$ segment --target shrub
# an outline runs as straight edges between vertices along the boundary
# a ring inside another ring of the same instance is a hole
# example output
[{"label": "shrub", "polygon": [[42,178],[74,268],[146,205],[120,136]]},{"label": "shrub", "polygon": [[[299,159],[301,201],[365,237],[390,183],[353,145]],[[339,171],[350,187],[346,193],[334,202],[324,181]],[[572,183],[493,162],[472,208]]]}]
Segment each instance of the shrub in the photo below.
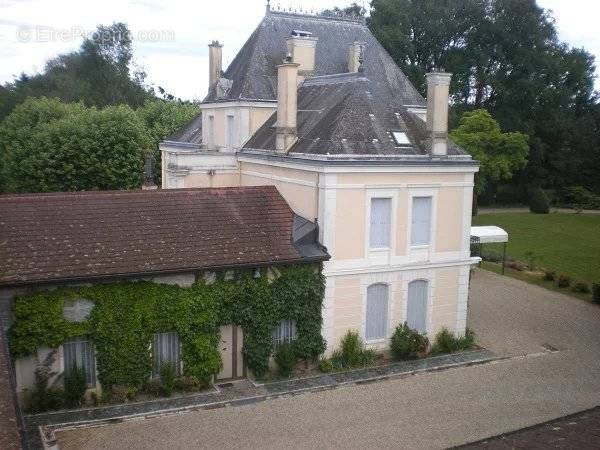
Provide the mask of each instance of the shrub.
[{"label": "shrub", "polygon": [[147,381],[144,386],[144,392],[145,392],[156,397],[160,397],[161,396],[163,392],[161,383],[159,379],[158,378],[154,378]]},{"label": "shrub", "polygon": [[538,258],[534,251],[529,250],[524,253],[524,255],[527,261],[527,267],[529,271],[534,271],[536,267],[536,262]]},{"label": "shrub", "polygon": [[596,303],[600,303],[600,283],[593,283],[592,286],[592,300]]},{"label": "shrub", "polygon": [[111,387],[110,391],[109,398],[110,403],[119,404],[125,403],[129,400],[133,399],[136,395],[132,395],[132,389],[127,386],[116,385]]},{"label": "shrub", "polygon": [[529,203],[531,213],[544,214],[548,214],[550,209],[549,201],[547,196],[541,188],[533,189]]},{"label": "shrub", "polygon": [[572,287],[572,291],[579,293],[590,293],[590,289],[588,284],[584,282],[576,282]]},{"label": "shrub", "polygon": [[274,358],[278,368],[278,374],[283,377],[287,377],[291,376],[294,372],[296,363],[296,356],[293,348],[291,344],[287,343],[282,343],[277,349]]},{"label": "shrub", "polygon": [[183,376],[175,378],[174,382],[174,386],[175,390],[182,392],[195,392],[200,390],[205,387],[205,383],[194,376]]},{"label": "shrub", "polygon": [[488,250],[484,248],[481,255],[480,255],[484,261],[487,261],[497,263],[502,262],[503,258],[503,254],[492,250]]},{"label": "shrub", "polygon": [[172,395],[174,388],[174,383],[176,375],[176,372],[174,363],[170,361],[164,361],[160,367],[160,379],[163,393],[166,397],[170,397]]},{"label": "shrub", "polygon": [[473,331],[468,328],[466,330],[464,336],[456,336],[446,328],[443,328],[436,336],[434,343],[431,349],[431,354],[435,355],[439,354],[452,353],[473,348],[475,344],[475,335]]},{"label": "shrub", "polygon": [[376,353],[372,350],[366,349],[364,344],[358,333],[354,331],[348,331],[342,341],[340,349],[333,352],[331,359],[331,362],[334,370],[339,370],[356,367],[366,366],[372,364],[376,357]]},{"label": "shrub", "polygon": [[325,373],[329,373],[333,371],[334,369],[332,361],[330,359],[324,358],[319,361],[319,365],[318,367],[321,372]]},{"label": "shrub", "polygon": [[394,358],[398,360],[407,359],[411,359],[417,357],[418,353],[426,351],[428,346],[428,340],[426,336],[408,327],[406,321],[405,323],[397,326],[391,338],[391,352]]},{"label": "shrub", "polygon": [[547,281],[555,281],[556,277],[556,272],[552,270],[546,270],[548,269],[544,270],[544,274],[543,279]]},{"label": "shrub", "polygon": [[557,279],[557,286],[561,288],[566,288],[570,286],[571,282],[571,277],[565,274],[560,274]]},{"label": "shrub", "polygon": [[87,388],[86,377],[86,373],[84,367],[79,367],[78,365],[74,365],[68,373],[64,377],[65,399],[66,406],[72,408],[81,406]]},{"label": "shrub", "polygon": [[561,193],[563,203],[576,209],[595,209],[600,208],[600,196],[596,195],[582,186],[572,186],[564,189]]},{"label": "shrub", "polygon": [[31,413],[38,413],[62,408],[64,403],[64,393],[62,390],[49,387],[48,384],[50,379],[55,373],[50,370],[47,366],[37,367],[34,373],[35,379],[33,389],[30,394],[27,395],[25,409]]}]

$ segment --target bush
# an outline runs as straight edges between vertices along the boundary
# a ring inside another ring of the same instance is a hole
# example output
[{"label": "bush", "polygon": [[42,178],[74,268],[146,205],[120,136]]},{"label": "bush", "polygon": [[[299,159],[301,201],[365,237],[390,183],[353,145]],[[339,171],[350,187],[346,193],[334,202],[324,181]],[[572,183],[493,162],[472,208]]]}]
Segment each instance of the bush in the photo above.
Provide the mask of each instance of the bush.
[{"label": "bush", "polygon": [[321,372],[325,373],[329,373],[333,371],[334,369],[332,361],[330,359],[324,358],[319,361],[319,365],[318,367]]},{"label": "bush", "polygon": [[592,286],[592,300],[596,303],[600,303],[600,283],[593,283]]},{"label": "bush", "polygon": [[527,269],[527,265],[521,262],[517,261],[507,261],[505,265],[508,268],[519,271],[523,271]]},{"label": "bush", "polygon": [[409,328],[406,322],[403,324],[397,326],[391,338],[391,352],[395,360],[410,359],[417,357],[419,353],[426,351],[429,343],[427,337],[415,330]]},{"label": "bush", "polygon": [[565,274],[560,274],[557,279],[557,286],[561,288],[566,288],[570,286],[571,284],[571,277]]},{"label": "bush", "polygon": [[66,406],[72,408],[81,406],[87,388],[85,368],[74,365],[68,373],[64,377],[65,399]]},{"label": "bush", "polygon": [[584,282],[577,282],[573,285],[572,289],[574,292],[581,293],[586,293],[584,294],[590,293],[590,289],[588,284]]},{"label": "bush", "polygon": [[544,270],[544,274],[543,279],[546,281],[555,281],[556,277],[556,272],[552,270],[546,270],[548,269]]},{"label": "bush", "polygon": [[367,366],[372,364],[376,357],[376,353],[372,350],[366,349],[364,344],[358,333],[354,331],[348,331],[344,337],[341,344],[341,349],[334,351],[331,358],[331,362],[334,370],[340,370],[350,368]]},{"label": "bush", "polygon": [[486,249],[484,248],[481,255],[480,255],[484,261],[487,261],[497,263],[501,263],[503,259],[503,255],[502,253],[491,250]]},{"label": "bush", "polygon": [[163,393],[166,397],[170,397],[172,395],[174,388],[174,384],[176,376],[176,372],[174,363],[170,361],[164,361],[160,367],[160,379]]},{"label": "bush", "polygon": [[533,189],[529,204],[531,213],[544,214],[548,214],[550,209],[549,200],[546,194],[541,188]]},{"label": "bush", "polygon": [[296,362],[296,356],[293,348],[291,344],[287,343],[282,343],[277,349],[274,358],[276,363],[278,367],[278,374],[283,377],[290,377],[294,373]]},{"label": "bush", "polygon": [[581,186],[572,186],[564,189],[561,193],[562,202],[567,206],[569,206],[575,209],[596,209],[600,208],[600,197],[585,188]]},{"label": "bush", "polygon": [[431,349],[431,354],[435,355],[440,354],[452,353],[473,348],[475,344],[475,335],[473,331],[467,328],[464,336],[457,337],[451,332],[447,328],[443,328],[436,336],[434,343]]},{"label": "bush", "polygon": [[47,366],[37,367],[34,373],[35,379],[33,389],[30,394],[27,395],[25,401],[25,409],[30,413],[38,413],[62,408],[64,404],[64,393],[61,389],[50,388],[48,385],[50,379],[55,373],[51,371]]},{"label": "bush", "polygon": [[175,378],[174,382],[174,386],[175,390],[182,392],[197,392],[205,387],[205,383],[194,376],[183,376]]},{"label": "bush", "polygon": [[145,392],[156,397],[160,397],[161,396],[163,392],[161,383],[159,379],[158,378],[154,378],[147,381],[144,386],[144,392]]},{"label": "bush", "polygon": [[129,400],[133,400],[135,397],[135,391],[131,387],[125,386],[116,385],[111,387],[109,395],[109,402],[115,404],[120,404],[125,403]]}]

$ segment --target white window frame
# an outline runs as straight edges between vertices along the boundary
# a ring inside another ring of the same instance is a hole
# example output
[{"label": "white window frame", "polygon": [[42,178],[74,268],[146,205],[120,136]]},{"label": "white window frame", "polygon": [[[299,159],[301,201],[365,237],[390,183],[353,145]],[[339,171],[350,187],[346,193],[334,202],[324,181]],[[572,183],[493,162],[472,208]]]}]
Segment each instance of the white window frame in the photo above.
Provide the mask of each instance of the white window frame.
[{"label": "white window frame", "polygon": [[214,114],[210,114],[207,118],[207,146],[209,150],[211,150],[215,148],[215,118]]},{"label": "white window frame", "polygon": [[284,343],[291,343],[297,339],[297,324],[295,319],[284,319],[278,324],[272,332],[272,344],[274,353],[278,348],[278,347]]},{"label": "white window frame", "polygon": [[[371,188],[367,190],[365,202],[365,254],[368,258],[373,258],[379,262],[384,263],[383,258],[387,261],[389,257],[395,254],[397,230],[397,217],[398,189],[391,189],[387,188]],[[371,223],[371,198],[387,198],[391,199],[391,213],[389,247],[373,248],[370,245]]]},{"label": "white window frame", "polygon": [[182,372],[182,359],[181,344],[181,340],[177,332],[159,332],[152,335],[151,349],[152,353],[152,376],[156,378],[160,377],[160,367],[167,359],[162,360],[159,362],[156,361],[156,350],[155,345],[157,337],[163,335],[173,335],[177,337],[178,348],[177,349],[178,352],[177,359],[175,362],[175,370],[177,375],[180,375]]},{"label": "white window frame", "polygon": [[[409,256],[411,252],[424,250],[431,252],[435,251],[437,230],[437,218],[438,186],[432,187],[417,187],[408,187],[408,201],[407,234],[406,238],[407,244],[407,253]],[[413,204],[413,197],[431,197],[430,237],[429,240],[429,244],[423,245],[412,245],[412,226]]]},{"label": "white window frame", "polygon": [[229,150],[233,150],[235,147],[235,139],[236,135],[235,130],[235,114],[226,114],[226,144],[226,148]]},{"label": "white window frame", "polygon": [[[383,281],[377,281],[367,285],[364,290],[363,323],[363,336],[366,343],[371,344],[384,342],[387,340],[390,328],[390,323],[392,298],[393,296],[391,283]],[[369,338],[367,335],[368,319],[367,313],[368,311],[368,300],[369,288],[378,285],[386,287],[387,295],[385,313],[386,314],[384,322],[384,332],[382,337]]]},{"label": "white window frame", "polygon": [[95,346],[90,340],[84,337],[75,337],[64,342],[62,346],[62,371],[65,376],[68,374],[70,367],[69,361],[67,359],[67,354],[71,351],[66,348],[72,345],[83,344],[89,346],[90,355],[88,357],[91,364],[91,370],[88,370],[88,367],[85,367],[86,371],[86,384],[87,388],[95,388],[97,383],[97,373],[95,351]]}]

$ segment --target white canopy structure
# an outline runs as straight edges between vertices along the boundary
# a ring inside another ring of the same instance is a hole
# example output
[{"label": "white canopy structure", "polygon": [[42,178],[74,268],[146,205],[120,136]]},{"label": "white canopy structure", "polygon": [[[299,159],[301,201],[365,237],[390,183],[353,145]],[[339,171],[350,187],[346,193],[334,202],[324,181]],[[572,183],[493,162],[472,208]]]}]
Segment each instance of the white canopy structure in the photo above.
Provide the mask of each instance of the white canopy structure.
[{"label": "white canopy structure", "polygon": [[508,233],[502,228],[495,226],[473,226],[470,233],[471,237],[471,244],[479,245],[479,256],[482,256],[482,245],[488,243],[504,243],[503,249],[502,270],[503,275],[505,271],[506,249],[508,238]]},{"label": "white canopy structure", "polygon": [[495,226],[473,226],[470,233],[471,237],[478,238],[478,243],[499,243],[508,242],[508,233],[503,229],[499,227]]}]

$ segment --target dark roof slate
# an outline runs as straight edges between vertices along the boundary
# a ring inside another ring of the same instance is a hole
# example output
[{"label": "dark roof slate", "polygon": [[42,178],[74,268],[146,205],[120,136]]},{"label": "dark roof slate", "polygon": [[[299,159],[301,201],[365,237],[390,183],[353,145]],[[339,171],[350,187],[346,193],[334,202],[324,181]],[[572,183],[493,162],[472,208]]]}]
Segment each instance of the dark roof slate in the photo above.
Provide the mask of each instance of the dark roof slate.
[{"label": "dark roof slate", "polygon": [[293,238],[295,215],[274,186],[144,191],[114,191],[46,194],[0,195],[0,286],[71,280],[88,280],[107,277],[184,272],[205,269],[319,261],[329,258],[324,249],[314,241],[308,244],[305,239],[295,245]]},{"label": "dark roof slate", "polygon": [[166,138],[165,138],[163,142],[180,142],[200,145],[202,138],[202,122],[201,113],[199,113],[194,117],[186,124],[180,129]]},{"label": "dark roof slate", "polygon": [[226,97],[218,98],[215,89],[211,89],[204,102],[225,101],[243,99],[276,100],[277,80],[277,67],[286,55],[286,39],[294,29],[311,32],[313,37],[318,37],[315,60],[315,76],[337,74],[347,72],[349,46],[355,41],[366,43],[363,67],[365,76],[373,80],[387,83],[402,100],[403,104],[424,105],[424,100],[400,69],[372,34],[364,23],[336,18],[295,14],[272,11],[266,15],[236,56],[224,74],[225,78],[233,80],[233,84]]},{"label": "dark roof slate", "polygon": [[[298,142],[290,149],[290,153],[316,154],[377,155],[429,155],[431,143],[425,122],[409,111],[402,98],[397,96],[387,82],[370,80],[365,73],[356,72],[309,78],[299,87],[297,126]],[[245,149],[275,150],[275,132],[276,113],[245,143]],[[405,132],[412,145],[398,145],[392,136],[392,131]],[[463,151],[450,141],[448,155],[463,155]]]}]

